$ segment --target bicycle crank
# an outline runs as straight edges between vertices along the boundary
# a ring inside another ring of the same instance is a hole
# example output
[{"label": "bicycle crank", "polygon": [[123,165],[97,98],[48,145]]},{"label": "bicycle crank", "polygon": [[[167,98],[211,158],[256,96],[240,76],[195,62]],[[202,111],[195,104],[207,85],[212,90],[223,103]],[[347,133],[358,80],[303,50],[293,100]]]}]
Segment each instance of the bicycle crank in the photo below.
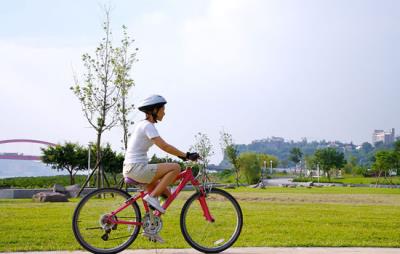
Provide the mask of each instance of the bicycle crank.
[{"label": "bicycle crank", "polygon": [[[143,218],[143,226],[144,232],[150,235],[155,235],[159,233],[162,228],[162,221],[160,217],[159,216],[155,216],[152,214],[146,213]],[[150,213],[152,213],[151,210]]]}]

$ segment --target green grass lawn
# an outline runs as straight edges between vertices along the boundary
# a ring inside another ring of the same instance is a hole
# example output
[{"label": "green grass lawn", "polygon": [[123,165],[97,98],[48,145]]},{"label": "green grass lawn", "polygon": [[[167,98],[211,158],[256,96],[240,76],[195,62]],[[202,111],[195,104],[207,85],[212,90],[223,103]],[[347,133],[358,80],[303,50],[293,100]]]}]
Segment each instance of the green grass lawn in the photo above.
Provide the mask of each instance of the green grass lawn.
[{"label": "green grass lawn", "polygon": [[[242,233],[235,246],[365,246],[400,247],[400,189],[386,189],[338,187],[329,187],[325,188],[274,188],[258,189],[242,188],[229,190],[239,201],[243,210],[244,218],[244,225]],[[73,235],[71,227],[71,220],[73,211],[79,199],[66,203],[34,203],[30,200],[17,200],[1,199],[0,204],[0,251],[69,250],[81,249]],[[140,237],[131,245],[130,249],[143,248],[190,248],[184,240],[180,232],[179,219],[180,210],[185,199],[191,193],[183,192],[178,200],[171,206],[163,217],[164,226],[161,235],[167,242],[163,244],[151,243]]]}]

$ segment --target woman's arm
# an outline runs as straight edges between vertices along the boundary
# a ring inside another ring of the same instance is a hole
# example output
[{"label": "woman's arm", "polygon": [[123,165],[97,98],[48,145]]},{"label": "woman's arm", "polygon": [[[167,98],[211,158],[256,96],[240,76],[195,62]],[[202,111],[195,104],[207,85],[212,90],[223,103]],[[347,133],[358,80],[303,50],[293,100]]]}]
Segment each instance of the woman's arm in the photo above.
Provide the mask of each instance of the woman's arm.
[{"label": "woman's arm", "polygon": [[153,143],[161,149],[166,152],[172,155],[174,155],[180,157],[186,157],[186,153],[183,152],[179,150],[173,146],[164,141],[159,135],[158,137],[152,138]]}]

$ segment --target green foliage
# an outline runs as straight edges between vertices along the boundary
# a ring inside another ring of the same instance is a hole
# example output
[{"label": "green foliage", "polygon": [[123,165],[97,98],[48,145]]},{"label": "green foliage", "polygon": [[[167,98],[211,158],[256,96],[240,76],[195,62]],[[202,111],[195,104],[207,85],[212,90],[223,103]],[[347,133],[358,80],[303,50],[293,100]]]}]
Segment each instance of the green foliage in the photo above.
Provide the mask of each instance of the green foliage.
[{"label": "green foliage", "polygon": [[261,170],[264,165],[264,160],[266,163],[267,167],[272,160],[272,167],[276,167],[278,163],[278,159],[275,157],[270,155],[264,154],[259,154],[252,152],[244,152],[246,153],[241,153],[239,156],[239,160],[241,175],[242,173],[245,177],[248,184],[253,184],[258,182],[261,176]]},{"label": "green foliage", "polygon": [[127,32],[127,27],[123,25],[123,38],[121,41],[121,46],[116,48],[114,58],[113,64],[115,69],[116,75],[115,84],[119,91],[119,94],[117,106],[117,110],[118,120],[123,130],[123,139],[121,140],[124,145],[124,150],[128,149],[127,148],[128,138],[130,135],[129,130],[129,126],[133,124],[133,121],[129,121],[129,114],[134,110],[134,105],[128,105],[129,91],[134,85],[134,81],[129,74],[132,68],[133,63],[137,61],[136,54],[139,48],[135,48],[133,52],[130,49],[134,41],[135,40],[131,40]]},{"label": "green foliage", "polygon": [[90,124],[96,131],[98,135],[111,128],[117,124],[116,111],[116,106],[119,100],[119,94],[116,86],[116,82],[119,76],[117,73],[117,68],[115,65],[115,49],[112,44],[112,34],[110,24],[109,10],[105,10],[106,17],[103,24],[104,36],[95,51],[94,56],[88,53],[82,54],[82,61],[86,70],[83,75],[83,81],[79,82],[78,78],[75,75],[75,85],[71,89],[80,101],[85,116]]},{"label": "green foliage", "polygon": [[372,168],[377,171],[380,172],[388,173],[390,169],[393,169],[396,165],[397,159],[397,155],[395,151],[380,151],[375,154],[375,161],[373,164]]},{"label": "green foliage", "polygon": [[153,164],[164,163],[177,163],[181,165],[182,168],[183,164],[180,160],[176,160],[168,156],[162,157],[157,157],[156,154],[153,154],[153,155],[150,159],[149,163]]},{"label": "green foliage", "polygon": [[102,177],[103,169],[101,163],[102,159],[101,140],[103,132],[111,129],[120,123],[123,127],[124,132],[123,139],[125,149],[127,145],[128,134],[128,127],[131,122],[127,120],[128,113],[133,109],[133,105],[129,106],[126,100],[129,90],[133,85],[133,81],[129,76],[132,64],[135,59],[136,53],[130,53],[129,48],[132,42],[127,34],[125,25],[123,28],[123,38],[121,42],[122,46],[115,48],[112,42],[112,34],[110,22],[110,8],[105,9],[105,19],[103,25],[104,36],[95,50],[94,54],[86,53],[82,55],[82,61],[85,70],[81,82],[75,74],[74,77],[74,85],[70,88],[81,104],[83,113],[90,125],[96,132],[96,146],[100,148],[96,153],[96,161],[95,166],[99,169],[97,175],[98,179],[97,184],[98,188],[102,186]]},{"label": "green foliage", "polygon": [[295,147],[291,149],[290,152],[289,160],[295,163],[296,164],[300,162],[302,158],[303,154],[300,148],[296,147]]},{"label": "green foliage", "polygon": [[[370,168],[373,162],[374,153],[379,150],[392,148],[393,144],[382,145],[381,147],[373,147],[370,143],[366,142],[362,143],[359,147],[351,143],[345,143],[338,141],[327,141],[323,140],[319,141],[308,141],[304,139],[301,141],[286,141],[281,138],[269,138],[261,140],[256,140],[248,144],[237,144],[236,146],[238,153],[247,152],[252,152],[268,154],[276,156],[281,161],[280,165],[283,167],[291,167],[296,166],[294,162],[289,160],[290,152],[293,148],[299,148],[303,154],[304,157],[312,155],[319,149],[330,147],[334,147],[343,152],[346,160],[353,156],[357,159],[357,164],[361,166]],[[227,162],[227,157],[224,157],[224,161],[219,165],[225,166]]]},{"label": "green foliage", "polygon": [[226,156],[233,167],[233,171],[235,172],[236,176],[236,185],[239,186],[239,181],[240,175],[239,177],[240,167],[240,163],[238,159],[239,152],[236,145],[234,144],[232,135],[223,131],[221,132],[220,133],[220,142],[221,150],[222,148],[224,154],[224,158]]},{"label": "green foliage", "polygon": [[80,170],[86,169],[86,153],[84,149],[79,145],[74,143],[66,142],[64,145],[58,144],[55,146],[50,146],[46,148],[41,148],[42,154],[41,158],[44,163],[51,166],[55,170],[60,171],[66,170],[70,174],[70,185],[74,184],[74,177],[76,173]]},{"label": "green foliage", "polygon": [[400,152],[400,140],[397,140],[394,144],[394,151],[398,152],[399,154]]},{"label": "green foliage", "polygon": [[261,167],[260,166],[258,157],[256,153],[249,152],[245,152],[245,153],[240,154],[239,158],[240,164],[240,170],[242,174],[246,177],[246,181],[250,184],[257,183],[260,178]]},{"label": "green foliage", "polygon": [[323,170],[327,175],[329,180],[330,180],[331,170],[334,169],[339,169],[343,168],[343,167],[346,162],[344,158],[344,154],[340,152],[339,153],[336,149],[328,147],[330,148],[318,149],[315,153],[315,163],[318,163],[321,170]]},{"label": "green foliage", "polygon": [[107,143],[106,147],[102,148],[102,154],[103,152],[102,160],[102,164],[104,168],[104,171],[110,174],[114,180],[114,184],[117,184],[117,175],[121,173],[122,171],[124,159],[124,155],[120,153],[117,154],[116,152],[112,150],[110,145],[108,144]]},{"label": "green foliage", "polygon": [[355,175],[361,175],[366,176],[366,174],[368,170],[366,167],[359,166],[355,166],[352,170],[352,174]]},{"label": "green foliage", "polygon": [[217,173],[218,177],[222,178],[226,178],[231,176],[232,174],[233,176],[233,172],[231,170],[225,169]]},{"label": "green foliage", "polygon": [[356,170],[357,171],[358,170],[357,166],[357,164],[358,166],[356,157],[352,156],[350,156],[350,157],[347,161],[347,162],[344,166],[344,170],[346,174],[349,174],[354,173],[352,174],[357,174]]},{"label": "green foliage", "polygon": [[195,135],[195,143],[190,149],[191,151],[199,153],[203,163],[200,165],[201,169],[207,169],[208,167],[209,162],[210,158],[208,158],[214,154],[213,147],[210,140],[206,134],[199,132],[199,133]]},{"label": "green foliage", "polygon": [[[0,188],[20,188],[24,189],[29,188],[52,188],[55,184],[59,184],[65,186],[70,185],[70,177],[67,175],[60,175],[58,176],[52,176],[30,177],[20,177],[6,178],[0,179]],[[83,184],[87,177],[83,175],[76,175],[74,178],[76,184]]]},{"label": "green foliage", "polygon": [[[383,151],[378,151],[375,155],[375,160],[372,166],[372,168],[374,171],[377,178],[375,183],[378,183],[380,177],[383,175],[385,180],[386,180],[390,183],[392,182],[391,179],[390,172],[397,169],[398,172],[398,170],[400,162],[400,154],[395,150],[381,150]],[[389,177],[389,179],[386,178]]]}]

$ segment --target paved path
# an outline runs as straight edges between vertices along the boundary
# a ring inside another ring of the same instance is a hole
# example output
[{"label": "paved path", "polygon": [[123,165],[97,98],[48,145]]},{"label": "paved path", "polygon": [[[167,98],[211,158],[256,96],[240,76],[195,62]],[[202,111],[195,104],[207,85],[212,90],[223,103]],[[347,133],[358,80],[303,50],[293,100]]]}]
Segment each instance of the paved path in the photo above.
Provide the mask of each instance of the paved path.
[{"label": "paved path", "polygon": [[[287,248],[255,247],[251,247],[249,248],[232,248],[227,250],[222,253],[225,254],[400,254],[400,248],[351,248],[347,247],[343,248],[322,248],[324,247],[308,248],[301,247],[295,248]],[[197,254],[201,253],[191,249],[160,249],[154,250],[128,250],[121,253],[126,254]],[[11,254],[26,254],[30,253],[39,254],[86,254],[89,252],[77,251],[54,251],[50,252],[15,252]]]}]

